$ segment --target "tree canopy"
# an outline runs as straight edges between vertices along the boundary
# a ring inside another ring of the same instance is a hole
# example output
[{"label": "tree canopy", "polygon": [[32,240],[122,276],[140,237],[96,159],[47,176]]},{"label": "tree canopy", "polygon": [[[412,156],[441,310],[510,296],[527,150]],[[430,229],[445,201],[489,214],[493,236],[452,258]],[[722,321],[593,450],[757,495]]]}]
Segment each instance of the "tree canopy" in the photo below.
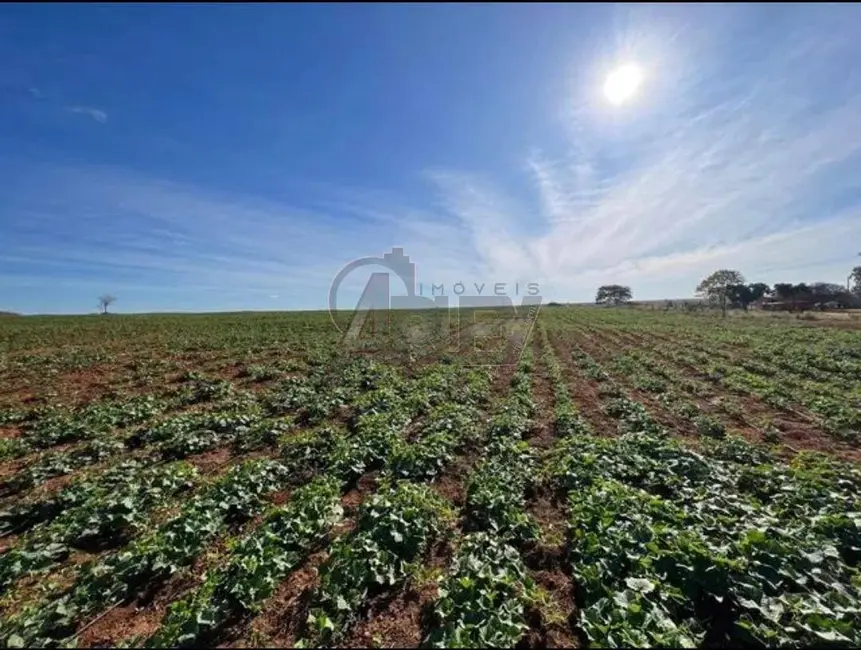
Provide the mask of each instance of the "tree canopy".
[{"label": "tree canopy", "polygon": [[[696,288],[697,296],[704,298],[714,306],[719,306],[725,317],[729,308],[748,310],[751,305],[761,300],[764,309],[788,309],[792,311],[814,309],[844,308],[861,306],[861,266],[855,266],[844,284],[831,282],[778,282],[771,287],[763,282],[747,283],[743,273],[733,269],[718,269],[700,281]],[[598,287],[595,302],[600,305],[618,305],[632,300],[632,289],[627,286],[614,284]],[[665,311],[675,306],[667,300],[664,305]]]},{"label": "tree canopy", "polygon": [[748,284],[733,284],[726,287],[727,300],[730,307],[737,308],[748,309],[749,305],[770,293],[771,289],[767,284],[760,282]]},{"label": "tree canopy", "polygon": [[852,292],[858,295],[861,295],[861,266],[855,266],[850,274],[850,278],[852,282]]},{"label": "tree canopy", "polygon": [[595,300],[596,304],[604,304],[617,305],[622,304],[632,299],[632,292],[631,287],[619,285],[605,285],[598,288]]},{"label": "tree canopy", "polygon": [[847,306],[857,303],[858,297],[841,284],[822,282],[815,282],[811,284],[801,283],[796,284],[788,283],[775,283],[773,294],[775,298],[782,302],[789,304],[792,311],[797,308],[806,309],[814,306],[832,302]]},{"label": "tree canopy", "polygon": [[730,292],[730,287],[737,286],[745,284],[745,278],[739,271],[727,269],[721,269],[711,274],[701,281],[696,290],[698,294],[710,300],[719,304],[725,315]]},{"label": "tree canopy", "polygon": [[99,297],[99,307],[103,314],[107,314],[109,306],[116,301],[116,297],[109,294],[105,294]]}]

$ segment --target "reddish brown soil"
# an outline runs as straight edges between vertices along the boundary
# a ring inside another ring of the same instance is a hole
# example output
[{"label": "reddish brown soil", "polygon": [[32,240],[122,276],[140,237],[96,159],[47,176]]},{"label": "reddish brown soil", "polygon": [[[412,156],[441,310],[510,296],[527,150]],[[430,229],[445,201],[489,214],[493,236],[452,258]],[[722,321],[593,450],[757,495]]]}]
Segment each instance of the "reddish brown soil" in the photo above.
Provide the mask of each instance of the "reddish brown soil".
[{"label": "reddish brown soil", "polygon": [[17,427],[9,425],[0,426],[0,439],[7,439],[7,440],[19,438],[22,434],[21,430]]},{"label": "reddish brown soil", "polygon": [[[528,511],[538,524],[541,531],[541,541],[525,550],[524,558],[534,581],[546,590],[549,602],[547,606],[528,613],[530,628],[519,645],[529,647],[577,647],[577,641],[571,625],[576,619],[572,578],[566,573],[565,556],[565,532],[567,527],[563,504],[553,502],[548,494],[528,494]],[[543,451],[549,449],[556,441],[554,429],[555,392],[542,354],[543,350],[535,337],[533,351],[535,362],[533,376],[533,398],[537,405],[536,422],[528,439],[529,445]]]},{"label": "reddish brown soil", "polygon": [[530,612],[530,629],[521,645],[532,648],[577,648],[582,646],[576,627],[578,613],[574,599],[571,577],[560,569],[554,570],[543,570],[532,572],[532,579],[547,593],[549,602],[548,610]]},{"label": "reddish brown soil", "polygon": [[431,485],[435,492],[458,508],[462,508],[466,501],[466,480],[470,475],[479,457],[477,453],[468,451],[465,455],[458,457],[451,463],[444,470]]},{"label": "reddish brown soil", "polygon": [[563,370],[563,375],[568,383],[570,396],[576,408],[593,427],[597,435],[614,435],[617,430],[617,423],[600,409],[601,399],[598,393],[599,383],[585,377],[572,360],[571,352],[573,348],[571,340],[559,337],[552,330],[547,334]]},{"label": "reddish brown soil", "polygon": [[[427,633],[427,621],[438,592],[436,580],[428,580],[420,584],[410,581],[399,589],[370,599],[360,619],[342,641],[335,647],[346,648],[377,646],[389,648],[408,647],[418,647]],[[436,572],[444,571],[452,554],[452,550],[446,541],[434,546],[424,566]]]},{"label": "reddish brown soil", "polygon": [[233,459],[232,450],[228,447],[215,449],[201,454],[189,457],[186,460],[198,469],[201,474],[206,475],[228,464]]},{"label": "reddish brown soil", "polygon": [[[850,444],[838,440],[810,422],[814,417],[796,410],[778,410],[764,403],[756,396],[746,393],[728,390],[724,394],[705,401],[711,411],[720,410],[715,404],[728,395],[738,405],[741,411],[749,417],[771,421],[781,433],[781,439],[776,449],[779,453],[790,456],[802,450],[823,452],[856,462],[861,461],[861,451]],[[681,376],[698,381],[707,381],[706,375],[696,366],[677,363],[669,358],[666,363],[671,363]],[[749,427],[739,427],[739,431],[754,442],[762,442],[761,434]]]},{"label": "reddish brown soil", "polygon": [[530,445],[542,450],[550,448],[556,440],[554,427],[555,417],[555,392],[551,381],[548,375],[546,366],[542,359],[542,349],[538,342],[537,337],[533,337],[533,361],[532,384],[532,396],[536,406],[533,424],[528,440]]},{"label": "reddish brown soil", "polygon": [[153,608],[143,607],[135,603],[128,603],[108,610],[98,619],[94,619],[90,626],[79,633],[79,647],[114,647],[118,641],[133,636],[148,637],[156,631],[160,626],[163,613]]},{"label": "reddish brown soil", "polygon": [[118,390],[121,385],[125,383],[120,380],[115,366],[103,364],[95,364],[85,368],[73,370],[59,375],[54,381],[54,386],[57,391],[66,397],[66,401],[76,404],[84,404],[104,398],[106,394]]},{"label": "reddish brown soil", "polygon": [[610,357],[605,348],[597,341],[586,337],[582,337],[577,340],[578,347],[602,366],[605,372],[613,378],[619,385],[624,387],[626,393],[634,400],[644,405],[655,420],[670,431],[689,437],[698,437],[692,421],[681,419],[671,413],[651,394],[631,386],[627,381],[625,377],[614,371],[606,362]]},{"label": "reddish brown soil", "polygon": [[271,496],[270,500],[273,506],[281,506],[288,502],[293,491],[289,489],[284,489],[276,492]]},{"label": "reddish brown soil", "polygon": [[12,533],[8,534],[0,539],[0,553],[2,553],[16,544],[20,538],[20,535],[16,532],[13,531]]},{"label": "reddish brown soil", "polygon": [[341,499],[341,505],[344,510],[345,515],[351,517],[357,512],[358,508],[367,496],[376,489],[376,482],[379,472],[374,471],[364,474],[351,489],[349,489]]},{"label": "reddish brown soil", "polygon": [[29,455],[12,460],[10,460],[0,464],[0,484],[2,484],[10,479],[23,469],[28,465],[35,461],[39,454],[27,454]]},{"label": "reddish brown soil", "polygon": [[243,623],[224,633],[220,648],[291,647],[298,641],[305,627],[314,589],[318,583],[319,569],[328,556],[324,549],[311,555],[280,584],[259,615]]},{"label": "reddish brown soil", "polygon": [[[576,611],[572,579],[565,561],[566,535],[567,526],[563,503],[554,502],[551,495],[539,492],[528,495],[528,511],[538,524],[541,531],[541,540],[525,549],[524,558],[534,581],[545,590],[549,603],[528,613],[529,629],[519,646],[528,647],[578,647],[579,643],[575,633]],[[533,376],[533,396],[539,407],[538,425],[529,439],[530,445],[543,449],[549,448],[556,440],[553,430],[553,416],[555,404],[555,397],[545,363],[541,362]],[[540,349],[536,346],[534,354],[536,359],[540,359]]]},{"label": "reddish brown soil", "polygon": [[[277,587],[272,597],[265,603],[261,613],[257,616],[240,622],[221,634],[222,641],[219,647],[291,647],[304,633],[312,595],[318,583],[319,569],[328,557],[328,541],[324,549],[311,554]],[[329,534],[329,541],[350,533],[355,528],[355,515],[361,503],[375,487],[377,473],[369,473],[360,478],[356,485],[342,497],[341,502],[346,519]]]},{"label": "reddish brown soil", "polygon": [[11,377],[7,376],[4,381],[0,382],[0,405],[4,408],[14,408],[31,403],[36,400],[36,396],[32,391],[30,382],[14,376]]},{"label": "reddish brown soil", "polygon": [[[80,643],[82,647],[95,646],[99,647],[115,645],[116,641],[134,635],[149,636],[157,631],[171,603],[182,598],[203,583],[207,573],[217,567],[229,554],[227,541],[231,538],[224,536],[209,545],[204,553],[196,559],[190,567],[180,571],[166,581],[153,584],[133,601],[121,605],[105,613],[80,635]],[[251,533],[263,520],[262,514],[244,524],[235,536],[243,537]]]}]

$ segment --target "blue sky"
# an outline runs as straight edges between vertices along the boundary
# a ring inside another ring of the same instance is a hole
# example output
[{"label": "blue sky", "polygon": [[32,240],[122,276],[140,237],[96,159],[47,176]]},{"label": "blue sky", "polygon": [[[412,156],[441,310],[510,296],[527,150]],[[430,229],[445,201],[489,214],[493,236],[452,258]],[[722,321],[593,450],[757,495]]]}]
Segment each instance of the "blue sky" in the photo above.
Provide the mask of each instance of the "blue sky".
[{"label": "blue sky", "polygon": [[[0,309],[32,313],[87,313],[104,291],[117,295],[116,311],[325,308],[329,284],[345,263],[401,246],[417,265],[419,281],[452,287],[457,283],[538,282],[545,300],[590,300],[601,283],[629,283],[639,299],[690,296],[699,280],[717,267],[739,268],[751,281],[844,281],[861,248],[861,43],[856,37],[861,11],[858,5],[293,5],[127,6],[0,4],[0,284]],[[624,62],[637,62],[645,77],[637,97],[620,107],[609,104],[600,92],[608,71]],[[354,299],[368,273],[356,272],[345,286],[342,305]]]}]

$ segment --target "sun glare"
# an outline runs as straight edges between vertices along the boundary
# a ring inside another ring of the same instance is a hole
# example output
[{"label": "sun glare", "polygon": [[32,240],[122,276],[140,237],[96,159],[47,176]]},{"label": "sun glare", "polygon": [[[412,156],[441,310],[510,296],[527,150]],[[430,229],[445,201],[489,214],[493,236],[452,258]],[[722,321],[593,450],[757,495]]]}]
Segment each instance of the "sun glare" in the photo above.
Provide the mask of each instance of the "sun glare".
[{"label": "sun glare", "polygon": [[642,81],[642,73],[639,67],[634,64],[626,64],[616,69],[609,74],[604,85],[604,93],[608,101],[614,105],[618,105],[624,103],[633,97],[636,93]]}]

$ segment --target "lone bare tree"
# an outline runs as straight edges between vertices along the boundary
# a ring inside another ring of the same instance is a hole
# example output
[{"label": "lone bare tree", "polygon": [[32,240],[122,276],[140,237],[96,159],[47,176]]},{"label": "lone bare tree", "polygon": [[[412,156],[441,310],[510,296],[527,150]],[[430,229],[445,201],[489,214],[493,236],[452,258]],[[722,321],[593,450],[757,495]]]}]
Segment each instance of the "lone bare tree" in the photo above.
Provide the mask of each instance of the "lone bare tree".
[{"label": "lone bare tree", "polygon": [[99,297],[99,307],[102,314],[107,314],[109,306],[116,301],[116,297],[109,294],[106,294]]}]

